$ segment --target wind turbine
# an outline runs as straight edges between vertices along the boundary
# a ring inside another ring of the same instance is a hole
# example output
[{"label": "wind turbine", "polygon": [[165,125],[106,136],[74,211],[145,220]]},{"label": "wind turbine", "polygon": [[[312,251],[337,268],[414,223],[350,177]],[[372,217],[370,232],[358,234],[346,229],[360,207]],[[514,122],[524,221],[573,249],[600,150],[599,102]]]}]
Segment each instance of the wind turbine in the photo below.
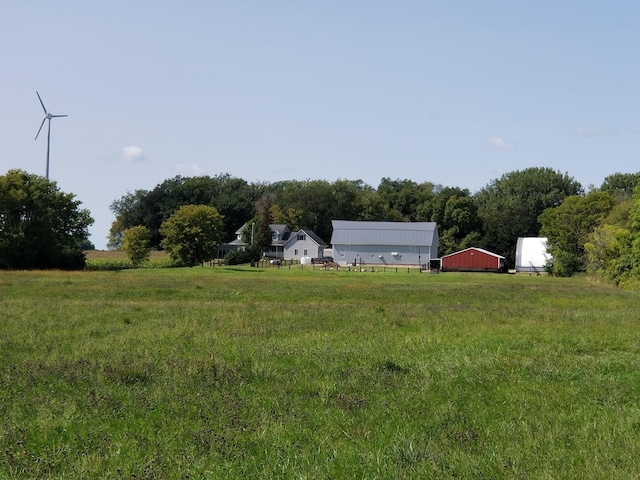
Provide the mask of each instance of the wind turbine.
[{"label": "wind turbine", "polygon": [[42,128],[46,120],[48,120],[47,150],[46,163],[46,179],[49,180],[49,167],[50,145],[50,122],[52,118],[66,117],[69,115],[53,115],[47,112],[46,108],[38,92],[36,92],[45,114],[45,116],[36,135],[35,139],[36,141]]}]

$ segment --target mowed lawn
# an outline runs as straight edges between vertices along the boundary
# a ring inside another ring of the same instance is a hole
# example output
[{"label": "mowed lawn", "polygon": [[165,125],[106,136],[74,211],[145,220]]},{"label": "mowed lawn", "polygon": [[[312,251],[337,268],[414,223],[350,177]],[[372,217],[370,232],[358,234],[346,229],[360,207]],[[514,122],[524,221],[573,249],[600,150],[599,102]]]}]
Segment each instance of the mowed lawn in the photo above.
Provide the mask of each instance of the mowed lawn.
[{"label": "mowed lawn", "polygon": [[0,272],[0,478],[150,478],[290,479],[488,478],[638,478],[640,474],[640,292],[622,291],[581,278],[564,279],[523,275],[370,272],[208,267],[187,269],[144,269],[113,272]]}]

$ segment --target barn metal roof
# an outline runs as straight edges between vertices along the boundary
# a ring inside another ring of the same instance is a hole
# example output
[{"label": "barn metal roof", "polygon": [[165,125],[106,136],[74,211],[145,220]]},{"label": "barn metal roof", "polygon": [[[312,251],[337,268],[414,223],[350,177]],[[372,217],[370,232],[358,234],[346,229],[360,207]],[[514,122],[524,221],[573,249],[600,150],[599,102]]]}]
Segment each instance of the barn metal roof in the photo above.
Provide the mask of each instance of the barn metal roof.
[{"label": "barn metal roof", "polygon": [[436,222],[381,222],[359,221],[332,220],[333,232],[331,240],[331,244],[368,245],[398,245],[421,246],[431,246],[436,236],[437,226]]}]

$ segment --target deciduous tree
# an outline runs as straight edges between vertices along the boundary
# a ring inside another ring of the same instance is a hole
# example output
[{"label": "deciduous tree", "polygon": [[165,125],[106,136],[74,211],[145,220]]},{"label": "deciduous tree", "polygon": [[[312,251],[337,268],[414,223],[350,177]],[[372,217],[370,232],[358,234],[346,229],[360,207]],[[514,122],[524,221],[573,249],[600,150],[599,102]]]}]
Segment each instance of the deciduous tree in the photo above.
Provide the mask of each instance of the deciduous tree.
[{"label": "deciduous tree", "polygon": [[567,197],[559,207],[547,209],[540,215],[539,220],[542,226],[540,231],[540,235],[548,238],[548,249],[555,260],[553,273],[563,276],[569,276],[577,271],[584,271],[586,265],[584,257],[584,247],[588,234],[601,224],[605,217],[616,204],[616,200],[609,194],[603,191],[594,191],[585,196],[576,195]]},{"label": "deciduous tree", "polygon": [[633,194],[635,187],[640,183],[640,172],[636,173],[615,173],[610,175],[605,178],[601,187],[600,190],[607,192],[620,199],[630,198]]},{"label": "deciduous tree", "polygon": [[270,226],[273,222],[272,212],[273,202],[273,197],[269,194],[265,194],[258,202],[256,207],[257,211],[257,222],[256,220],[253,242],[251,247],[262,255],[270,250],[273,238],[273,233]]},{"label": "deciduous tree", "polygon": [[150,257],[150,249],[149,244],[150,234],[148,229],[143,226],[135,226],[125,230],[123,233],[123,243],[122,248],[126,253],[135,268],[139,266]]},{"label": "deciduous tree", "polygon": [[179,208],[186,205],[208,205],[213,207],[226,219],[222,234],[222,240],[231,241],[235,236],[235,231],[254,215],[254,203],[257,197],[258,187],[248,184],[245,180],[233,177],[228,174],[222,174],[217,176],[182,177],[178,176],[164,181],[150,191],[138,190],[112,202],[111,209],[116,218],[109,235],[109,245],[119,245],[120,237],[123,230],[138,225],[145,225],[150,230],[150,245],[159,249],[162,237],[159,231],[161,224]]},{"label": "deciduous tree", "polygon": [[514,265],[515,249],[518,237],[539,235],[541,226],[538,220],[539,215],[547,208],[559,206],[567,196],[580,194],[583,190],[581,185],[567,174],[563,174],[550,168],[535,167],[508,173],[490,183],[476,194],[475,198],[478,206],[478,214],[482,223],[483,236],[482,247],[506,257],[508,265]]},{"label": "deciduous tree", "polygon": [[221,241],[223,229],[223,218],[214,207],[206,205],[186,205],[181,207],[160,225],[160,232],[163,237],[161,245],[170,255],[173,260],[189,266],[194,266],[205,261],[215,258],[217,247]]},{"label": "deciduous tree", "polygon": [[80,208],[81,202],[74,199],[75,195],[61,192],[55,183],[44,178],[21,170],[11,170],[5,175],[0,177],[0,268],[9,269],[41,269],[48,268],[77,269],[85,267],[85,258],[81,248],[88,240],[88,228],[93,222],[88,210]]}]

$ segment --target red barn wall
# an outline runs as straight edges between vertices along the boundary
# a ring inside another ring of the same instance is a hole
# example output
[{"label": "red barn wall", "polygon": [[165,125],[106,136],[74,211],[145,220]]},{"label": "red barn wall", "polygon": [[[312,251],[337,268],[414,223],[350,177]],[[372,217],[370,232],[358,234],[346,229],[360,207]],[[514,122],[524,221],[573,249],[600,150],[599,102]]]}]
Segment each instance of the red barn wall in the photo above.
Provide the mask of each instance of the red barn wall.
[{"label": "red barn wall", "polygon": [[442,263],[441,268],[444,269],[469,270],[498,270],[500,267],[500,258],[485,253],[480,251],[471,249],[471,250],[462,251],[447,257],[442,258]]}]

